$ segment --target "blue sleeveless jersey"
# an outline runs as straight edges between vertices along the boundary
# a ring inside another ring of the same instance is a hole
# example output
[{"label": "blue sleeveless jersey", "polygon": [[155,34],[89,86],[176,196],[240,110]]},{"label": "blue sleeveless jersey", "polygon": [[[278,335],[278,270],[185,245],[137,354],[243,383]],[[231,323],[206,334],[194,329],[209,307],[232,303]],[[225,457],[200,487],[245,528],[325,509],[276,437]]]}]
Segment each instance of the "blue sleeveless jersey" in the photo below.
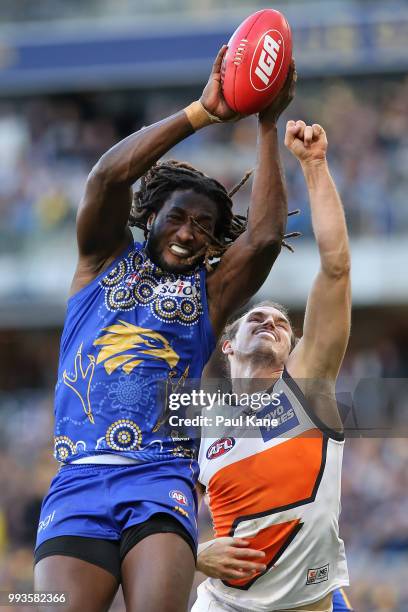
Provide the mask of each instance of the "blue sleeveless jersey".
[{"label": "blue sleeveless jersey", "polygon": [[181,391],[184,383],[188,378],[200,378],[202,371],[216,344],[209,317],[206,296],[206,273],[203,267],[198,268],[187,275],[173,274],[162,270],[149,259],[142,244],[136,243],[130,246],[106,271],[69,299],[65,324],[62,337],[55,402],[55,457],[66,464],[77,459],[101,454],[114,453],[145,462],[179,457],[194,458],[196,453],[195,442],[168,427],[166,401],[169,393]]}]

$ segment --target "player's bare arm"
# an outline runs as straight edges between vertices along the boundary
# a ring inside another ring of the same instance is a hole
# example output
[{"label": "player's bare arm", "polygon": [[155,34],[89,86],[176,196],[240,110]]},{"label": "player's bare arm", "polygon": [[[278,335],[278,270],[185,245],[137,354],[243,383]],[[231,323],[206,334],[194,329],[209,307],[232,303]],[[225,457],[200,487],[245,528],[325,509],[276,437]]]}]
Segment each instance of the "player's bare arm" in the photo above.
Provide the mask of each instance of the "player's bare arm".
[{"label": "player's bare arm", "polygon": [[249,548],[250,542],[244,539],[235,537],[220,537],[200,545],[198,549],[197,566],[197,570],[203,572],[206,576],[223,580],[232,580],[236,579],[249,578],[258,572],[265,571],[266,565],[263,563],[265,555],[264,551]]},{"label": "player's bare arm", "polygon": [[[231,580],[239,578],[250,577],[257,572],[264,571],[266,567],[263,562],[265,556],[264,552],[249,547],[250,542],[242,538],[232,537],[221,537],[199,544],[197,558],[197,570],[203,572],[206,576],[223,580]],[[200,507],[205,495],[205,488],[201,483],[197,483],[196,489],[199,507]]]},{"label": "player's bare arm", "polygon": [[226,252],[217,268],[209,277],[207,281],[210,315],[215,332],[220,332],[231,314],[242,305],[261,287],[280,251],[287,220],[287,199],[282,168],[280,163],[276,125],[280,115],[293,99],[296,79],[295,67],[293,61],[285,84],[279,95],[268,108],[259,114],[258,127],[257,161],[246,230]]},{"label": "player's bare arm", "polygon": [[333,387],[341,365],[347,345],[350,331],[351,305],[350,278],[350,257],[347,230],[342,203],[330,173],[326,157],[328,143],[324,129],[319,125],[308,126],[302,121],[289,121],[287,127],[285,144],[300,162],[307,185],[310,199],[313,229],[320,254],[320,268],[308,298],[302,338],[289,357],[287,368],[291,375],[300,381],[305,379],[326,381],[329,388]]},{"label": "player's bare arm", "polygon": [[163,155],[179,142],[191,135],[194,131],[217,121],[226,121],[236,117],[235,113],[228,108],[221,92],[220,75],[221,63],[227,48],[225,44],[220,50],[214,62],[208,82],[199,101],[193,103],[185,109],[150,126],[144,128],[124,139],[109,150],[101,157],[88,176],[84,195],[79,208],[77,218],[77,237],[79,253],[79,261],[71,289],[72,294],[87,284],[109,265],[133,239],[127,225],[133,197],[132,184],[139,178]]}]

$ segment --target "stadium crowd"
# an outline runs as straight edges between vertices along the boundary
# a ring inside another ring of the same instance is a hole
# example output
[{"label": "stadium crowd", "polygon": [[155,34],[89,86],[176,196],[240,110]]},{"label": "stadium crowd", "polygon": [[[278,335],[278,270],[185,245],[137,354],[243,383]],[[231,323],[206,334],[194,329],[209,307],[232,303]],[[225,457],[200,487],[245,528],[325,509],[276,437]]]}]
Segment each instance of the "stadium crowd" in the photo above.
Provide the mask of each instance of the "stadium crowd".
[{"label": "stadium crowd", "polygon": [[[142,3],[138,0],[72,0],[68,3],[63,0],[44,0],[40,3],[29,0],[21,0],[16,3],[0,3],[0,21],[5,23],[46,22],[69,20],[104,18],[109,17],[118,18],[140,17],[140,15],[155,15],[168,13],[173,14],[177,11],[202,17],[221,9],[227,10],[236,9],[236,3],[232,0],[203,0],[199,3],[188,0],[152,0],[148,3]],[[343,0],[328,0],[322,5],[320,1],[314,0],[321,13],[343,16]],[[291,0],[279,0],[276,5],[280,10],[290,8]],[[259,8],[258,0],[246,0],[245,7],[253,6],[255,10]],[[363,6],[367,4],[367,0],[354,0],[352,4]],[[380,0],[371,0],[373,5]]]},{"label": "stadium crowd", "polygon": [[[76,211],[89,170],[103,152],[122,137],[177,110],[199,93],[193,89],[181,92],[127,92],[31,98],[0,102],[0,252],[9,253],[32,248],[34,242],[67,235],[72,244]],[[351,599],[359,612],[403,612],[408,609],[408,584],[403,575],[408,559],[408,453],[406,440],[396,435],[408,426],[408,388],[401,395],[398,380],[408,379],[408,344],[398,332],[398,321],[395,321],[397,336],[368,332],[372,342],[358,341],[361,325],[356,325],[343,370],[344,376],[354,380],[369,379],[376,381],[363,388],[356,404],[369,409],[368,422],[378,406],[387,408],[377,415],[383,424],[391,426],[390,435],[351,433],[346,444],[343,474],[342,531],[346,543],[352,582]],[[393,236],[408,232],[408,209],[406,205],[408,150],[408,79],[381,78],[367,77],[363,79],[300,83],[298,95],[290,111],[291,116],[326,125],[330,143],[331,164],[344,201],[351,236]],[[32,549],[41,501],[56,468],[51,449],[53,399],[51,390],[54,385],[59,342],[58,331],[0,332],[0,523],[0,582],[2,590],[29,591],[32,583]],[[201,131],[174,149],[174,157],[187,160],[230,186],[238,181],[244,172],[253,165],[256,133],[253,117],[243,121]],[[284,162],[291,208],[301,208],[303,213],[291,225],[310,237],[311,230],[305,186],[294,159],[285,155]],[[250,187],[245,187],[234,199],[238,212],[245,212]],[[201,512],[201,529],[204,540],[212,528],[205,506]],[[381,380],[384,375],[395,381],[384,386]],[[360,425],[367,422],[367,414],[359,414]],[[122,611],[119,598],[114,610]]]},{"label": "stadium crowd", "polygon": [[[355,315],[351,343],[343,367],[341,380],[358,385],[352,410],[346,417],[347,438],[343,463],[341,533],[345,541],[351,580],[350,599],[358,612],[408,612],[408,444],[408,323],[394,316],[394,333],[389,330],[392,317],[385,307],[376,320],[368,307]],[[119,139],[182,108],[200,94],[198,88],[128,91],[12,98],[0,100],[0,255],[11,256],[20,251],[35,253],[36,244],[67,240],[73,245],[75,217],[88,172],[100,156]],[[384,236],[390,238],[408,233],[408,170],[408,76],[384,75],[303,81],[300,73],[296,98],[285,118],[302,118],[309,123],[320,122],[328,131],[331,166],[345,206],[351,238]],[[33,548],[41,502],[58,465],[52,456],[53,397],[60,330],[0,330],[0,568],[0,591],[31,592]],[[232,187],[254,163],[256,129],[254,117],[235,123],[202,130],[176,147],[171,155],[188,161]],[[5,22],[105,15],[114,17],[141,10],[141,3],[134,0],[46,0],[40,3],[25,0],[0,4],[0,22]],[[303,214],[291,220],[290,229],[312,236],[305,185],[295,159],[282,150],[291,209],[300,208]],[[194,3],[189,0],[172,1],[172,8],[208,11],[215,7],[237,8],[231,0]],[[200,531],[202,540],[212,537],[211,520],[205,504],[200,511]],[[249,183],[234,198],[237,212],[245,213],[250,189]],[[143,11],[160,12],[170,5],[163,0],[152,0]],[[330,12],[344,3],[327,2],[318,9]],[[123,602],[118,595],[112,612],[123,612]],[[204,577],[197,572],[195,586]]]},{"label": "stadium crowd", "polygon": [[[0,103],[0,243],[3,251],[22,249],[36,239],[41,239],[73,225],[87,173],[103,152],[121,138],[144,125],[149,124],[183,107],[197,92],[192,90],[188,93],[150,92],[113,93],[28,99]],[[404,206],[407,189],[408,135],[408,80],[381,79],[381,91],[377,79],[367,77],[363,80],[333,81],[300,83],[298,95],[290,111],[292,117],[302,117],[308,122],[318,122],[327,127],[330,145],[331,165],[345,205],[351,236],[392,235],[408,231],[408,208]],[[256,130],[254,117],[235,124],[220,126],[201,131],[174,149],[174,156],[190,161],[228,186],[234,184],[254,162]],[[311,229],[303,180],[295,160],[285,154],[285,164],[290,206],[304,211],[293,225],[309,236]],[[236,196],[236,206],[239,211],[246,211],[249,186]]]},{"label": "stadium crowd", "polygon": [[[51,449],[53,398],[51,390],[56,370],[58,331],[28,334],[2,334],[1,359],[7,364],[1,374],[0,419],[0,582],[3,590],[30,590],[32,583],[32,551],[41,500],[57,467]],[[349,593],[358,612],[403,612],[408,609],[408,583],[403,577],[408,561],[408,445],[390,411],[387,423],[394,428],[386,438],[376,433],[361,435],[351,429],[346,444],[344,461],[341,530],[346,546],[352,583]],[[368,351],[349,351],[344,370],[344,375],[356,377],[406,377],[408,373],[408,360],[391,338],[387,338],[388,353],[384,351],[384,340]],[[201,538],[206,539],[211,533],[210,518],[204,504],[200,514]],[[407,418],[408,391],[401,403]],[[117,597],[115,612],[122,612],[121,598]],[[204,577],[197,574],[196,585]],[[389,357],[392,351],[393,357],[391,370]]]}]

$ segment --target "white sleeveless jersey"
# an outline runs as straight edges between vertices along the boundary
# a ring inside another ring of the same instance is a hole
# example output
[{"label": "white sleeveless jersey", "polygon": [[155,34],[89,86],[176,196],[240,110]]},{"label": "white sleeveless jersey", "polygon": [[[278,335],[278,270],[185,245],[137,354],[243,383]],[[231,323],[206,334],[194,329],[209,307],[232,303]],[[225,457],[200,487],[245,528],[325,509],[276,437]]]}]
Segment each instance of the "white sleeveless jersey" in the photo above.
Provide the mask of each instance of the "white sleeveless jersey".
[{"label": "white sleeveless jersey", "polygon": [[[244,433],[228,426],[207,438],[204,428],[199,457],[200,469],[200,482],[206,486],[216,537],[233,536],[249,539],[251,548],[265,551],[267,570],[252,577],[228,582],[210,578],[200,585],[198,593],[210,592],[212,597],[224,603],[233,610],[252,611],[270,611],[288,609],[318,601],[337,588],[349,584],[343,541],[339,537],[338,521],[340,509],[341,472],[344,437],[323,425],[310,409],[297,384],[285,370],[283,377],[276,382],[273,389],[274,404],[253,412],[240,406],[234,407],[234,415],[245,427]],[[268,426],[267,417],[272,417],[273,426]]]}]

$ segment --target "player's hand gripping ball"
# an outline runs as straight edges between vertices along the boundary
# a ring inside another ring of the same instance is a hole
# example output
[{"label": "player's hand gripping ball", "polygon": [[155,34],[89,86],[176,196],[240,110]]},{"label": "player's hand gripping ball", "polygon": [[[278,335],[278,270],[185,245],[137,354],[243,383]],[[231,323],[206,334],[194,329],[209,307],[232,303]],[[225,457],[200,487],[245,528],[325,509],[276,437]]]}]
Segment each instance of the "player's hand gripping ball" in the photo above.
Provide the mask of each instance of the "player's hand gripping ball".
[{"label": "player's hand gripping ball", "polygon": [[242,115],[248,115],[259,112],[268,106],[278,94],[285,82],[292,57],[292,37],[288,22],[280,12],[270,9],[265,9],[255,13],[247,18],[234,33],[229,41],[227,53],[225,54],[221,70],[221,79],[224,98],[231,109]]}]

